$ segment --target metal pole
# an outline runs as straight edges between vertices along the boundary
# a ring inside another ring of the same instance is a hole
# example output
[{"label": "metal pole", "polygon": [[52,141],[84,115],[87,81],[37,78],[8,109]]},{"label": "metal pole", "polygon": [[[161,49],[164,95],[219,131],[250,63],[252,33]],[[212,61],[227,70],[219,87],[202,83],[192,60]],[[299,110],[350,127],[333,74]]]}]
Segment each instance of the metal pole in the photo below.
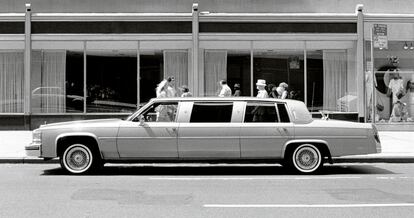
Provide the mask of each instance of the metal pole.
[{"label": "metal pole", "polygon": [[358,109],[359,113],[358,114],[359,119],[363,116],[365,123],[367,119],[367,110],[366,95],[366,91],[364,63],[365,59],[364,54],[365,50],[364,49],[364,22],[363,5],[359,3],[356,7],[357,21],[357,52],[356,59],[357,79],[358,85],[357,83]]},{"label": "metal pole", "polygon": [[31,75],[31,52],[32,48],[31,43],[31,5],[32,4],[29,3],[25,4],[26,11],[25,12],[25,40],[24,61],[24,82],[25,86],[24,87],[24,114],[26,115],[30,115],[31,111],[31,79],[30,81]]},{"label": "metal pole", "polygon": [[371,53],[372,77],[372,98],[372,103],[371,108],[372,106],[371,113],[371,122],[374,123],[375,123],[376,107],[375,108],[376,104],[375,85],[374,83],[375,77],[374,57],[374,46],[373,27],[371,27],[371,48],[370,53]]},{"label": "metal pole", "polygon": [[193,3],[192,10],[192,40],[193,44],[192,49],[192,63],[193,83],[193,91],[194,96],[199,96],[199,79],[198,62],[199,42],[199,18],[198,7],[198,3]]}]

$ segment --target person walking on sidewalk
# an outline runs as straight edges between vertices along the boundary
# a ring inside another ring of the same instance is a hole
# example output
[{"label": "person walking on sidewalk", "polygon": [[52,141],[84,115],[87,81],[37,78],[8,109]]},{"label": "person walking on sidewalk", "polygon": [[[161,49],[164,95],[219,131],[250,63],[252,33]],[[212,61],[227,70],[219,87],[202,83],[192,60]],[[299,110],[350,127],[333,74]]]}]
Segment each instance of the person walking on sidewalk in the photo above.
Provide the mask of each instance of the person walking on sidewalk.
[{"label": "person walking on sidewalk", "polygon": [[226,81],[225,80],[221,80],[219,83],[221,87],[221,90],[218,96],[221,97],[231,97],[232,93],[232,92],[229,86],[228,86]]}]

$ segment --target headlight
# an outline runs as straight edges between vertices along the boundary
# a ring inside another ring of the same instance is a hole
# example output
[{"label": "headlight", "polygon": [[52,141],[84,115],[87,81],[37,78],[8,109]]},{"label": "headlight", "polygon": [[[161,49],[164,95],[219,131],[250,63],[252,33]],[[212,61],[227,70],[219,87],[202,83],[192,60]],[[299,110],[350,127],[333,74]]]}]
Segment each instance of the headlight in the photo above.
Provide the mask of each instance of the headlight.
[{"label": "headlight", "polygon": [[42,137],[41,131],[37,130],[34,130],[32,134],[32,142],[35,143],[41,143],[41,135]]}]

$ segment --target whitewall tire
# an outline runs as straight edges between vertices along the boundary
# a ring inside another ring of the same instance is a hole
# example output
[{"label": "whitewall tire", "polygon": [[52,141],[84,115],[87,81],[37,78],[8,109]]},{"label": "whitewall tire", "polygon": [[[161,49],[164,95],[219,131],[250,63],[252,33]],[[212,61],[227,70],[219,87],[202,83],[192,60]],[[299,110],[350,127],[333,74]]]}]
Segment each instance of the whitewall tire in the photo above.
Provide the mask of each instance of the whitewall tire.
[{"label": "whitewall tire", "polygon": [[83,144],[73,144],[71,145],[65,149],[63,155],[60,157],[61,167],[70,173],[75,174],[84,174],[88,173],[93,170],[92,169],[94,165],[96,165],[100,158],[96,156],[89,147]]},{"label": "whitewall tire", "polygon": [[323,158],[319,149],[315,146],[311,144],[302,144],[294,149],[293,153],[291,155],[291,160],[290,160],[295,171],[296,171],[303,174],[309,174],[317,172],[323,165]]}]

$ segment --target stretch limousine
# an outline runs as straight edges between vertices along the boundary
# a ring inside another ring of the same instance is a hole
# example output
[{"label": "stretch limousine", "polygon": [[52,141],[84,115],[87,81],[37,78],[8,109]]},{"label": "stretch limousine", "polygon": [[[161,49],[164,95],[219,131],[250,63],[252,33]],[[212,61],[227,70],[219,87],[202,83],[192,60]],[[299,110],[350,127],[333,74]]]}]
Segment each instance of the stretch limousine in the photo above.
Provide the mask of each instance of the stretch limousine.
[{"label": "stretch limousine", "polygon": [[376,127],[370,124],[330,120],[314,120],[303,102],[294,100],[264,99],[249,97],[239,97],[237,98],[171,98],[153,99],[125,120],[117,119],[109,119],[66,122],[43,125],[33,131],[33,142],[25,148],[28,155],[49,159],[59,157],[62,168],[73,174],[85,174],[101,168],[107,162],[135,161],[142,162],[206,162],[276,162],[298,173],[306,174],[318,172],[325,162],[333,163],[332,158],[347,155],[378,153],[382,150]]}]

